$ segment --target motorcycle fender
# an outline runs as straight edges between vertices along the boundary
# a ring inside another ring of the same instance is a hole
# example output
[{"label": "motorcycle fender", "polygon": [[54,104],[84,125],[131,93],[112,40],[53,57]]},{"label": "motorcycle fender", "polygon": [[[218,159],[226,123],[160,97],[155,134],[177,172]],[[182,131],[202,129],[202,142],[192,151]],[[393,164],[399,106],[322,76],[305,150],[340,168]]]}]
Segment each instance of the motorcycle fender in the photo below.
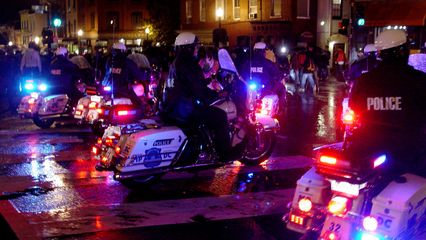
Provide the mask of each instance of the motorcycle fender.
[{"label": "motorcycle fender", "polygon": [[63,94],[59,95],[54,95],[48,96],[43,99],[42,104],[38,112],[39,116],[54,115],[64,113],[69,99],[67,95],[66,94]]},{"label": "motorcycle fender", "polygon": [[258,123],[262,124],[266,131],[267,130],[277,130],[280,128],[279,121],[276,119],[266,115],[256,114],[256,119]]},{"label": "motorcycle fender", "polygon": [[29,94],[28,96],[24,96],[21,100],[17,110],[17,113],[23,118],[32,118],[34,114],[38,112],[39,108],[40,102],[42,98],[40,97],[34,100],[34,102],[31,106],[28,102],[32,98]]},{"label": "motorcycle fender", "polygon": [[168,167],[174,162],[175,158],[186,138],[185,134],[178,127],[170,126],[157,129],[148,129],[133,133],[128,136],[127,139],[123,145],[123,163],[117,166],[117,170],[120,172],[129,172],[154,169]]}]

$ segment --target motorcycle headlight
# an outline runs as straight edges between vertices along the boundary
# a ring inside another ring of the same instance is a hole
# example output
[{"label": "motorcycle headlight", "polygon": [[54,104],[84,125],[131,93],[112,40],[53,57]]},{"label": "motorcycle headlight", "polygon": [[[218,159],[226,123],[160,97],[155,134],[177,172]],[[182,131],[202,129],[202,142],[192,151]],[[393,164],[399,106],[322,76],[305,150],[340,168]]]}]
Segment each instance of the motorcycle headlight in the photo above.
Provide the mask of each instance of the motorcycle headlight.
[{"label": "motorcycle headlight", "polygon": [[27,90],[33,90],[34,88],[34,84],[32,83],[25,83],[24,88]]},{"label": "motorcycle headlight", "polygon": [[47,89],[47,85],[43,83],[39,85],[38,88],[40,91],[46,91]]}]

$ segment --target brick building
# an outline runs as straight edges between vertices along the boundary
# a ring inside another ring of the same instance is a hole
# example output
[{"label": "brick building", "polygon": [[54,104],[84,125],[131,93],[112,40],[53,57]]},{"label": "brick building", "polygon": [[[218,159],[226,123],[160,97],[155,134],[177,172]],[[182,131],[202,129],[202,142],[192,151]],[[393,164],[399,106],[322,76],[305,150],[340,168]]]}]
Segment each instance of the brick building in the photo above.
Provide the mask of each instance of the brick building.
[{"label": "brick building", "polygon": [[[181,26],[180,31],[191,31],[198,35],[204,44],[213,44],[213,30],[220,27],[226,30],[228,37],[228,44],[232,47],[237,45],[240,40],[245,39],[252,45],[257,41],[262,38],[266,41],[277,44],[283,43],[290,46],[311,44],[315,44],[316,23],[317,21],[316,1],[310,0],[180,0],[181,6]],[[217,17],[216,12],[219,8],[223,10],[223,17]]]}]

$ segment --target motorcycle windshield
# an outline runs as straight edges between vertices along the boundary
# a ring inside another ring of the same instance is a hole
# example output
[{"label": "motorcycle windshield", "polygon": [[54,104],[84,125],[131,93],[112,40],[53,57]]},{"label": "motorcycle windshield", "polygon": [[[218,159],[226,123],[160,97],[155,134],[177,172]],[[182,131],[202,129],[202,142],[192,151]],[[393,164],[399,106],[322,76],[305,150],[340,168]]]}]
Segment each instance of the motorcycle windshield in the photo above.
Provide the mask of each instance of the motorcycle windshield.
[{"label": "motorcycle windshield", "polygon": [[219,63],[221,68],[232,72],[237,73],[237,70],[233,61],[228,52],[224,49],[220,49],[218,52],[218,57]]}]

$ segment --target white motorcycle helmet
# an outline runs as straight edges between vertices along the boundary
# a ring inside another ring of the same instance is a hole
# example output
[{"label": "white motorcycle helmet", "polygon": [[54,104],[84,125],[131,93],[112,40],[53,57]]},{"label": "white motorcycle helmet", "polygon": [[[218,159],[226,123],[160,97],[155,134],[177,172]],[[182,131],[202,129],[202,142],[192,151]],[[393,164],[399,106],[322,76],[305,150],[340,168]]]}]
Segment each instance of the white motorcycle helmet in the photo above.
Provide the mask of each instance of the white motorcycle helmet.
[{"label": "white motorcycle helmet", "polygon": [[371,54],[372,53],[377,52],[377,49],[374,44],[367,44],[364,48],[363,52],[367,55],[367,54]]},{"label": "white motorcycle helmet", "polygon": [[68,52],[67,48],[63,47],[59,47],[55,52],[55,55],[59,55],[66,56],[66,55]]},{"label": "white motorcycle helmet", "polygon": [[120,52],[124,52],[126,51],[126,47],[124,43],[118,42],[119,43],[114,43],[112,47],[112,49],[122,51]]},{"label": "white motorcycle helmet", "polygon": [[175,46],[181,46],[195,44],[199,42],[198,39],[198,37],[194,34],[190,32],[182,32],[176,37],[175,42]]},{"label": "white motorcycle helmet", "polygon": [[375,46],[377,50],[383,50],[392,48],[400,46],[406,43],[406,34],[404,31],[400,30],[396,30],[392,29],[393,30],[386,30],[380,33],[377,38],[374,45]]},{"label": "white motorcycle helmet", "polygon": [[402,64],[407,64],[408,61],[409,51],[406,34],[403,30],[392,29],[390,30],[386,30],[380,33],[377,38],[374,45],[379,52],[379,58],[384,62],[398,62]]},{"label": "white motorcycle helmet", "polygon": [[255,43],[255,44],[253,48],[255,50],[265,50],[266,48],[266,43],[262,42],[259,42]]}]

